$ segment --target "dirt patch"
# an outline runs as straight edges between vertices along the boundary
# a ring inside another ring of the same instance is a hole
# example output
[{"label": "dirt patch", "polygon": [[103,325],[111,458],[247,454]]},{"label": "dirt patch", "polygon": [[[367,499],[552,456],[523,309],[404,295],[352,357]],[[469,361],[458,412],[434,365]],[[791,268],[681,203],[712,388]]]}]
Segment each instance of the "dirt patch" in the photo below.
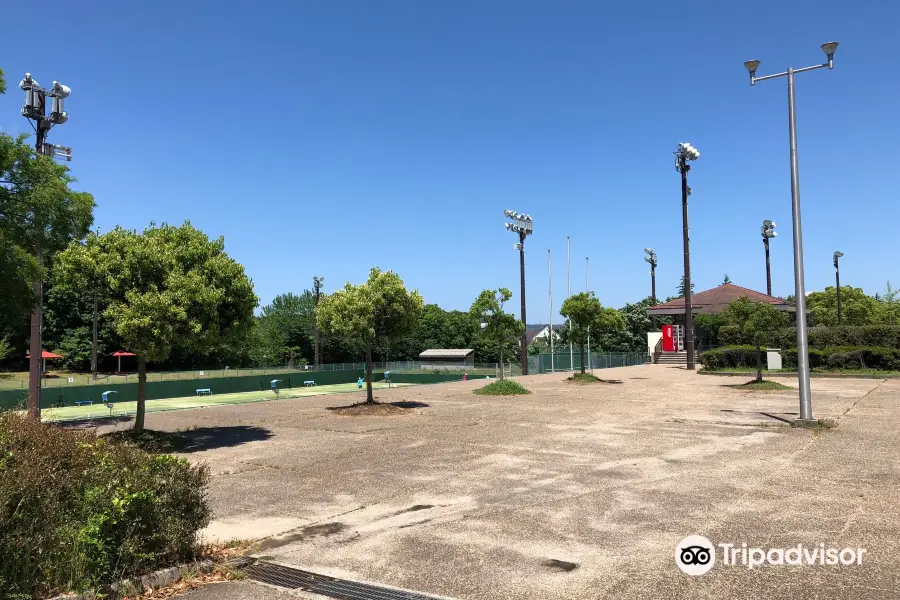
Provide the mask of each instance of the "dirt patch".
[{"label": "dirt patch", "polygon": [[334,414],[345,416],[392,416],[408,414],[423,403],[409,402],[401,403],[376,403],[372,404],[362,403],[339,407],[329,407],[326,408]]},{"label": "dirt patch", "polygon": [[294,542],[306,540],[318,536],[325,537],[339,533],[344,530],[345,526],[341,523],[337,522],[326,523],[307,526],[294,533],[274,538],[270,538],[259,543],[256,547],[256,551],[268,550],[281,547]]},{"label": "dirt patch", "polygon": [[563,572],[570,572],[574,570],[578,567],[578,564],[576,563],[554,559],[548,559],[541,563],[543,566],[556,571]]}]

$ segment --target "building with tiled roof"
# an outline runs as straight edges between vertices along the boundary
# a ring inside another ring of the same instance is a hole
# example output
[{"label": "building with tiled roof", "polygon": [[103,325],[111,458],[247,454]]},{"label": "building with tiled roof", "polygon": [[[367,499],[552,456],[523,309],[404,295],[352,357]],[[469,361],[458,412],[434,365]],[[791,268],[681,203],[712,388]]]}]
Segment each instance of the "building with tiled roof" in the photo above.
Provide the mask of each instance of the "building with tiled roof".
[{"label": "building with tiled roof", "polygon": [[[714,288],[692,294],[692,313],[718,313],[722,311],[733,301],[739,298],[746,297],[755,302],[767,303],[773,305],[776,309],[793,312],[796,310],[794,304],[782,298],[772,296],[729,283],[725,283]],[[682,319],[685,312],[685,302],[683,297],[650,307],[649,311],[650,315],[662,316],[667,315],[681,315]]]}]

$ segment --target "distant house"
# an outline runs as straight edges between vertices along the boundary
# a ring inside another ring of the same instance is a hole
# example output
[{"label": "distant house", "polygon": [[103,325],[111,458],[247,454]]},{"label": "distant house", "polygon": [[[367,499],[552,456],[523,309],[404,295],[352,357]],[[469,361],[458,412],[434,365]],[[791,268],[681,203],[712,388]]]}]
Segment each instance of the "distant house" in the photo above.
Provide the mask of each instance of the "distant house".
[{"label": "distant house", "polygon": [[[526,343],[530,345],[535,339],[543,339],[549,342],[550,332],[550,325],[544,324],[529,324],[526,328]],[[558,341],[561,338],[559,333],[565,326],[561,324],[554,324],[552,327],[554,337],[554,341]]]},{"label": "distant house", "polygon": [[423,351],[419,356],[422,369],[456,369],[460,370],[474,367],[474,349],[431,349]]}]

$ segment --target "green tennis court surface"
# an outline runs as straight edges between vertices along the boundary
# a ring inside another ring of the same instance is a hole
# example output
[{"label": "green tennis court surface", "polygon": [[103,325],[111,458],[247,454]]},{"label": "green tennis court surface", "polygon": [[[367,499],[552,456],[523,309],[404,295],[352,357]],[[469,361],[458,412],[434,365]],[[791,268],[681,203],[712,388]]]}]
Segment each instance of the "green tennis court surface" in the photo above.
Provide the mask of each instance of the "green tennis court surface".
[{"label": "green tennis court surface", "polygon": [[[181,410],[213,406],[275,400],[277,396],[270,390],[216,395],[192,396],[177,398],[146,400],[146,413],[176,410]],[[114,402],[112,410],[102,403],[85,406],[70,406],[59,408],[42,408],[42,421],[68,421],[127,415],[136,413],[136,401]],[[359,390],[356,383],[337,384],[304,388],[293,388],[281,390],[278,398],[283,399],[341,393],[365,393],[365,388]],[[387,389],[389,384],[383,382],[373,383],[373,389]],[[392,387],[414,385],[405,383],[392,383]]]}]

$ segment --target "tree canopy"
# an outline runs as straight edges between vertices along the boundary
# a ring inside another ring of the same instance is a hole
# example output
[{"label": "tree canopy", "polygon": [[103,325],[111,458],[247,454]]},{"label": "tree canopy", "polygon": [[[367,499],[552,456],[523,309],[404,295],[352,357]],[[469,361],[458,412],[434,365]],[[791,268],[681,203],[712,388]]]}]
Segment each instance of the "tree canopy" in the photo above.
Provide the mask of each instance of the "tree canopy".
[{"label": "tree canopy", "polygon": [[507,313],[503,310],[505,303],[511,299],[512,295],[508,288],[500,288],[496,290],[485,289],[481,292],[470,307],[469,315],[480,325],[484,323],[483,336],[479,337],[479,342],[496,348],[498,360],[501,366],[500,371],[500,377],[504,379],[504,358],[509,352],[511,345],[515,345],[522,334],[524,325],[511,314]]},{"label": "tree canopy", "polygon": [[585,345],[591,335],[601,337],[608,335],[615,329],[625,329],[625,319],[617,310],[603,307],[593,292],[582,292],[571,296],[564,301],[560,310],[560,314],[569,320],[569,327],[563,328],[562,333],[564,340],[573,342],[579,346],[581,357],[581,372],[585,374]]},{"label": "tree canopy", "polygon": [[417,291],[409,292],[398,275],[390,271],[383,272],[376,267],[371,269],[368,281],[357,286],[347,283],[344,288],[320,300],[316,313],[319,326],[324,333],[339,336],[357,350],[365,352],[366,361],[367,403],[374,403],[372,384],[372,349],[379,344],[392,344],[414,331],[422,315],[424,302]]},{"label": "tree canopy", "polygon": [[242,266],[225,253],[223,238],[212,240],[188,222],[179,227],[164,224],[159,227],[152,225],[141,233],[119,227],[101,236],[91,236],[85,244],[74,244],[58,255],[55,267],[56,275],[69,281],[80,294],[89,295],[98,290],[109,301],[103,313],[126,349],[137,354],[138,372],[138,402],[135,430],[143,429],[145,407],[146,363],[166,360],[175,347],[183,347],[202,352],[217,344],[236,340],[248,330],[257,300],[252,285]]},{"label": "tree canopy", "polygon": [[770,304],[752,301],[748,298],[744,297],[732,301],[722,314],[723,320],[737,327],[746,338],[753,340],[757,350],[757,382],[762,380],[761,346],[772,333],[778,329],[787,326],[789,320],[786,312],[778,310]]},{"label": "tree canopy", "polygon": [[[852,326],[871,325],[879,322],[880,308],[878,301],[873,297],[866,295],[862,288],[855,288],[851,286],[841,285],[841,295],[842,321],[844,325]],[[833,326],[838,325],[837,306],[837,289],[833,286],[828,286],[824,291],[808,293],[806,301],[812,323],[816,325]]]}]

